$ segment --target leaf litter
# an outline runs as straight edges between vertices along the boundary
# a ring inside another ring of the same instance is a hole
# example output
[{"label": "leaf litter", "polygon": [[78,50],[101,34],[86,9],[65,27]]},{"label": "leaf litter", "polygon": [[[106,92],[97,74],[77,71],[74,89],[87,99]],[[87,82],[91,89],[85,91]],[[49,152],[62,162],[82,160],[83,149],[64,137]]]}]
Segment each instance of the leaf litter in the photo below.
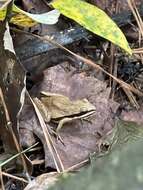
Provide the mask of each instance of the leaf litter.
[{"label": "leaf litter", "polygon": [[[62,139],[62,143],[55,135],[51,134],[52,140],[63,163],[64,169],[71,167],[88,158],[91,152],[98,151],[98,140],[114,127],[115,119],[115,114],[119,105],[119,104],[115,102],[109,98],[110,90],[105,83],[91,76],[87,76],[85,72],[78,73],[72,68],[73,70],[69,72],[65,71],[63,64],[48,69],[44,71],[44,78],[42,82],[38,86],[32,87],[31,94],[37,94],[36,97],[42,91],[59,94],[66,96],[72,101],[80,100],[86,98],[90,103],[94,105],[96,109],[96,113],[90,117],[90,121],[86,120],[82,120],[78,119],[71,122],[65,123],[61,130],[58,133]],[[43,144],[45,156],[45,166],[47,167],[56,168],[49,150],[45,142],[45,138],[31,104],[28,104],[24,106],[20,120],[20,134],[21,144],[24,146],[29,146],[35,143],[35,136],[37,136]],[[58,124],[51,122],[46,124],[51,129],[55,130]]]},{"label": "leaf litter", "polygon": [[[62,64],[64,65],[54,67],[44,71],[44,79],[41,84],[36,86],[30,91],[31,97],[40,97],[40,92],[45,91],[49,93],[58,94],[69,98],[72,102],[80,100],[85,98],[92,104],[96,107],[96,113],[86,120],[81,120],[80,118],[64,124],[64,125],[59,132],[60,137],[62,138],[62,142],[53,134],[53,130],[56,130],[58,124],[50,120],[50,122],[46,124],[48,130],[51,129],[50,134],[54,145],[62,161],[65,170],[68,171],[75,166],[79,165],[89,158],[91,153],[94,152],[99,151],[101,140],[112,131],[111,130],[115,125],[116,112],[119,106],[119,104],[109,98],[109,96],[111,89],[107,87],[106,83],[98,80],[94,78],[92,74],[89,76],[85,73],[79,73],[72,68],[74,70],[70,72],[66,72],[64,68],[66,64]],[[43,157],[45,156],[45,164],[47,168],[50,167],[56,169],[55,163],[48,146],[46,140],[44,133],[39,123],[39,115],[38,118],[31,104],[28,100],[24,106],[20,120],[20,137],[21,143],[24,147],[28,147],[33,144],[37,141],[37,136],[42,143],[44,148]],[[134,111],[126,112],[122,112],[122,116],[124,120],[136,122],[137,118],[139,122],[138,123],[142,125],[142,118],[139,118],[142,114],[142,111],[136,111],[136,114]],[[38,177],[37,181],[45,182],[43,175],[46,179],[49,177],[45,174]],[[26,0],[22,1],[26,3]],[[40,150],[38,154],[41,154]]]}]

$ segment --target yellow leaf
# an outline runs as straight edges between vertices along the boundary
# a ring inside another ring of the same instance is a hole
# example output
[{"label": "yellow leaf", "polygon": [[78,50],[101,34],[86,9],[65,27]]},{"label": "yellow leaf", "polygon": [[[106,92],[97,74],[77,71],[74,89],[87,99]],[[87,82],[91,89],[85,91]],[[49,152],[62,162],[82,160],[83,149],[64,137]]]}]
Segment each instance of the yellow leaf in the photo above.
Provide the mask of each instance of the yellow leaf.
[{"label": "yellow leaf", "polygon": [[[49,12],[40,14],[32,14],[22,10],[23,9],[18,8],[15,4],[13,7],[13,13],[12,11],[13,16],[10,22],[17,25],[24,27],[31,27],[38,23],[47,24],[51,25],[56,23],[57,22],[60,15],[59,11],[57,10],[53,10]],[[3,20],[5,17],[6,11],[6,7],[3,8],[5,9],[0,9],[0,20]]]},{"label": "yellow leaf", "polygon": [[94,33],[108,40],[117,45],[123,49],[131,55],[132,53],[132,51],[123,33],[113,20],[103,11],[95,6],[81,0],[56,0],[52,3],[51,3],[54,8],[59,10],[63,15],[72,19],[77,22],[84,27]]}]

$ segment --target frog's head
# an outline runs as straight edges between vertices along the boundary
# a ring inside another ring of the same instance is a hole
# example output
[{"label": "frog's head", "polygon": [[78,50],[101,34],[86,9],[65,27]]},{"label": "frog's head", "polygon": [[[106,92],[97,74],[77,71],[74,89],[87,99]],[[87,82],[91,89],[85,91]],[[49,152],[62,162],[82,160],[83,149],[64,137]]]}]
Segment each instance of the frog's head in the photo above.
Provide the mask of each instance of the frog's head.
[{"label": "frog's head", "polygon": [[83,99],[81,103],[81,107],[80,111],[83,112],[87,112],[96,110],[95,106],[88,101],[87,99]]}]

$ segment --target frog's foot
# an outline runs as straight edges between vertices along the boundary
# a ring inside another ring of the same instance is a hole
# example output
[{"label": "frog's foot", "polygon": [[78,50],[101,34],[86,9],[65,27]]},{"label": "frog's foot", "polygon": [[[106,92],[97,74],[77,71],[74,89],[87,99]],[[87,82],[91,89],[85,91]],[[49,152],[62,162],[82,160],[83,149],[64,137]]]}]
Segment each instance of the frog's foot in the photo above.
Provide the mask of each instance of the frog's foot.
[{"label": "frog's foot", "polygon": [[81,119],[82,123],[83,121],[87,122],[91,124],[93,123],[92,119],[94,114],[97,112],[93,111],[92,110],[91,114],[86,116],[86,113],[85,116],[82,118]]},{"label": "frog's foot", "polygon": [[61,143],[65,146],[65,144],[62,138],[59,134],[56,134],[56,138],[58,142],[59,139]]},{"label": "frog's foot", "polygon": [[83,122],[87,122],[91,124],[92,124],[92,122],[91,118],[87,117],[89,118],[82,118],[81,121]]},{"label": "frog's foot", "polygon": [[61,136],[55,131],[52,129],[50,129],[50,131],[53,135],[53,137],[54,135],[56,139],[61,141],[62,144],[65,145],[63,140]]},{"label": "frog's foot", "polygon": [[101,153],[102,151],[102,147],[101,149],[103,142],[102,138],[98,140],[97,140],[96,144],[98,149],[98,153]]}]

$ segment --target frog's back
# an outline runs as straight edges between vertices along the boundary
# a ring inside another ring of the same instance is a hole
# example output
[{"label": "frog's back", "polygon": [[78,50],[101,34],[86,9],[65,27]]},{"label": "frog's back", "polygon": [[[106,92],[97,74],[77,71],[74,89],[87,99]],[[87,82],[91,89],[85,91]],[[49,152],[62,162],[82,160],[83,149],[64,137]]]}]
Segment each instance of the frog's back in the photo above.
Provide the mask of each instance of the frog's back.
[{"label": "frog's back", "polygon": [[63,117],[67,117],[75,115],[80,115],[80,114],[85,112],[85,113],[92,110],[95,110],[95,106],[90,103],[87,99],[78,100],[74,101],[71,101],[68,97],[62,96],[61,96],[57,99],[53,97],[52,101],[50,106],[52,107],[49,108],[53,119],[61,118]]}]

